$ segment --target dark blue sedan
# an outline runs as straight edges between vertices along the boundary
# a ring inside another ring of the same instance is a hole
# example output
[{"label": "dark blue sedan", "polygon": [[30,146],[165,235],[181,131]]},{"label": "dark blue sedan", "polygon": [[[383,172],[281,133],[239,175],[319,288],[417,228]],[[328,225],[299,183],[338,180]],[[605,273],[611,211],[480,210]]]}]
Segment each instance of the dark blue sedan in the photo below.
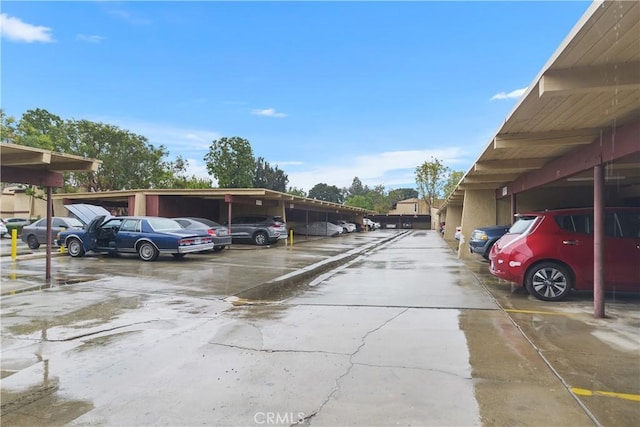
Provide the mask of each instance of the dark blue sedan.
[{"label": "dark blue sedan", "polygon": [[475,253],[480,255],[487,260],[489,259],[489,254],[494,243],[508,231],[511,225],[498,225],[492,226],[482,227],[474,229],[469,242],[469,248],[471,253]]},{"label": "dark blue sedan", "polygon": [[171,254],[175,258],[181,258],[188,253],[212,250],[214,246],[211,236],[204,230],[195,231],[183,229],[180,224],[170,218],[139,216],[113,217],[101,215],[94,218],[84,230],[71,230],[59,233],[57,244],[66,247],[70,257],[81,257],[88,251],[108,253],[135,253],[142,261],[154,261],[161,254]]}]

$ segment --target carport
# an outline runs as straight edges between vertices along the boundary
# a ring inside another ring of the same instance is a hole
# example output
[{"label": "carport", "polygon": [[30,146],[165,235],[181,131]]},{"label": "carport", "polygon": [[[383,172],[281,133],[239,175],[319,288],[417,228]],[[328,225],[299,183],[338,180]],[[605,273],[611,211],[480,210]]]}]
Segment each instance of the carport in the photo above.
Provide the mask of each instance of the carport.
[{"label": "carport", "polygon": [[86,203],[97,204],[114,211],[118,214],[175,217],[183,216],[208,218],[221,223],[228,222],[235,216],[256,214],[282,216],[289,225],[304,224],[314,221],[325,221],[335,219],[362,222],[363,217],[373,213],[365,209],[309,198],[296,196],[286,193],[260,188],[212,188],[208,189],[146,189],[128,190],[94,193],[86,192],[57,194],[53,196],[56,211],[63,211],[63,205],[74,203]]},{"label": "carport", "polygon": [[51,250],[52,246],[51,235],[53,208],[53,188],[59,188],[63,186],[63,172],[95,172],[98,168],[101,161],[31,147],[7,143],[1,143],[0,148],[0,178],[2,182],[34,185],[46,188],[47,200],[47,233],[46,256],[45,278],[47,282],[51,280]]},{"label": "carport", "polygon": [[[539,73],[475,162],[440,209],[440,219],[448,225],[445,238],[452,238],[456,225],[462,225],[462,236],[469,236],[475,227],[512,222],[513,214],[519,211],[551,209],[566,207],[593,207],[595,218],[594,241],[595,269],[594,316],[604,318],[603,275],[604,232],[603,227],[604,206],[640,206],[640,36],[640,3],[624,1],[595,1],[590,7]],[[460,257],[469,256],[468,246],[462,238],[458,253]]]}]

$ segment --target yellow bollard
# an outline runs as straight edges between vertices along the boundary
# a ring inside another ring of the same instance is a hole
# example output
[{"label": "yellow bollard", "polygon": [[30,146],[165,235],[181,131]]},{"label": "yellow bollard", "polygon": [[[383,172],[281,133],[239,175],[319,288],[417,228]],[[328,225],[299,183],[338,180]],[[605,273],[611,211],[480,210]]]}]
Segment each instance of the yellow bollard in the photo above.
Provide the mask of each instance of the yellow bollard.
[{"label": "yellow bollard", "polygon": [[[64,244],[65,243],[62,243],[59,248],[59,252],[62,254],[66,253],[66,248]],[[59,237],[59,233],[65,232],[65,227],[61,227],[61,228],[60,232],[59,232],[57,237]]]},{"label": "yellow bollard", "polygon": [[11,259],[15,261],[17,257],[17,229],[13,228],[11,232],[11,240],[12,238],[11,245]]},{"label": "yellow bollard", "polygon": [[289,235],[290,245],[292,246],[294,242],[294,233],[293,229],[290,229],[289,231]]}]

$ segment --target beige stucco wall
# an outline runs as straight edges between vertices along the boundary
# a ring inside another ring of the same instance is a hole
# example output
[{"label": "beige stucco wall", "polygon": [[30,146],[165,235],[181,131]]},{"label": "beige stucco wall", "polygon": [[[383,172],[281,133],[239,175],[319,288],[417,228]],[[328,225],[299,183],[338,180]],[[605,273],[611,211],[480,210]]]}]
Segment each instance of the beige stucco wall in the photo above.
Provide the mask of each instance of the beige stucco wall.
[{"label": "beige stucco wall", "polygon": [[406,215],[423,214],[427,214],[429,210],[426,201],[417,198],[415,199],[409,199],[397,202],[396,208],[389,211],[388,214],[395,215]]},{"label": "beige stucco wall", "polygon": [[461,224],[462,231],[458,249],[458,255],[461,259],[472,255],[469,251],[468,241],[474,228],[496,224],[496,219],[497,213],[496,206],[495,191],[491,190],[465,190]]},{"label": "beige stucco wall", "polygon": [[445,224],[446,224],[445,231],[445,239],[449,240],[454,239],[455,228],[461,224],[462,218],[462,206],[451,206],[447,206]]},{"label": "beige stucco wall", "polygon": [[46,201],[40,198],[29,195],[26,194],[24,190],[15,191],[8,189],[0,195],[0,214],[2,218],[17,217],[21,217],[33,219],[40,218],[46,216]]}]

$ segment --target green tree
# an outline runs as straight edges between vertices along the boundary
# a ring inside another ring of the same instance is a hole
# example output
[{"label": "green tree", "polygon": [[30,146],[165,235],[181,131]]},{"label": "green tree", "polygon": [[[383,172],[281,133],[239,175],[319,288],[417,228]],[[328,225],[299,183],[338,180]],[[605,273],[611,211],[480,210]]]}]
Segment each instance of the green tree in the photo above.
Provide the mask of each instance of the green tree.
[{"label": "green tree", "polygon": [[418,191],[412,188],[400,188],[389,191],[388,195],[389,201],[392,205],[400,201],[419,197]]},{"label": "green tree", "polygon": [[0,141],[3,143],[13,143],[18,144],[17,137],[17,124],[15,118],[11,116],[7,116],[1,108],[0,111]]},{"label": "green tree", "polygon": [[430,159],[417,167],[415,172],[415,176],[419,194],[424,199],[428,206],[430,211],[436,199],[440,198],[443,194],[444,188],[449,172],[449,168],[444,165],[439,159],[432,157]]},{"label": "green tree", "polygon": [[86,157],[100,159],[102,163],[96,173],[74,173],[70,175],[68,184],[73,188],[81,187],[88,191],[103,191],[142,188],[160,188],[165,186],[167,182],[167,172],[166,165],[162,160],[169,154],[164,146],[153,147],[144,136],[138,135],[111,125],[83,120],[66,122],[66,138],[70,153]]},{"label": "green tree", "polygon": [[369,210],[374,210],[374,206],[373,202],[370,198],[365,195],[355,195],[347,198],[344,204],[348,206],[358,207]]},{"label": "green tree", "polygon": [[212,180],[207,178],[199,178],[194,175],[188,178],[186,171],[189,164],[187,160],[183,159],[181,156],[177,156],[177,158],[173,161],[165,163],[166,175],[166,180],[162,184],[162,188],[198,189],[199,188],[212,188],[213,184]]},{"label": "green tree", "polygon": [[391,207],[390,201],[383,184],[381,184],[376,186],[369,191],[366,196],[370,199],[373,205],[373,210],[379,213],[384,213],[389,211]]},{"label": "green tree", "polygon": [[17,126],[18,144],[60,152],[68,152],[68,148],[64,136],[64,122],[60,117],[45,110],[38,108],[34,110],[27,110],[22,116]]},{"label": "green tree", "polygon": [[455,188],[460,181],[464,175],[464,171],[451,171],[449,174],[443,190],[445,198],[449,197],[453,192]]},{"label": "green tree", "polygon": [[352,184],[347,190],[346,188],[346,196],[348,197],[365,195],[366,193],[370,191],[370,190],[367,186],[362,184],[361,180],[357,177],[354,177]]},{"label": "green tree", "polygon": [[325,183],[319,183],[314,186],[309,192],[308,197],[335,203],[343,203],[343,197],[342,193],[340,189],[334,185],[330,186]]},{"label": "green tree", "polygon": [[303,189],[295,187],[289,187],[287,191],[287,193],[295,196],[302,197],[307,197],[307,193]]},{"label": "green tree", "polygon": [[276,191],[285,192],[288,184],[288,176],[276,166],[275,168],[271,167],[269,163],[262,157],[257,157],[255,164],[255,169],[253,181],[253,187],[269,189]]},{"label": "green tree", "polygon": [[251,146],[248,140],[238,137],[224,137],[213,141],[208,152],[204,158],[208,172],[217,179],[219,188],[239,188],[252,187],[255,170],[255,161]]}]

